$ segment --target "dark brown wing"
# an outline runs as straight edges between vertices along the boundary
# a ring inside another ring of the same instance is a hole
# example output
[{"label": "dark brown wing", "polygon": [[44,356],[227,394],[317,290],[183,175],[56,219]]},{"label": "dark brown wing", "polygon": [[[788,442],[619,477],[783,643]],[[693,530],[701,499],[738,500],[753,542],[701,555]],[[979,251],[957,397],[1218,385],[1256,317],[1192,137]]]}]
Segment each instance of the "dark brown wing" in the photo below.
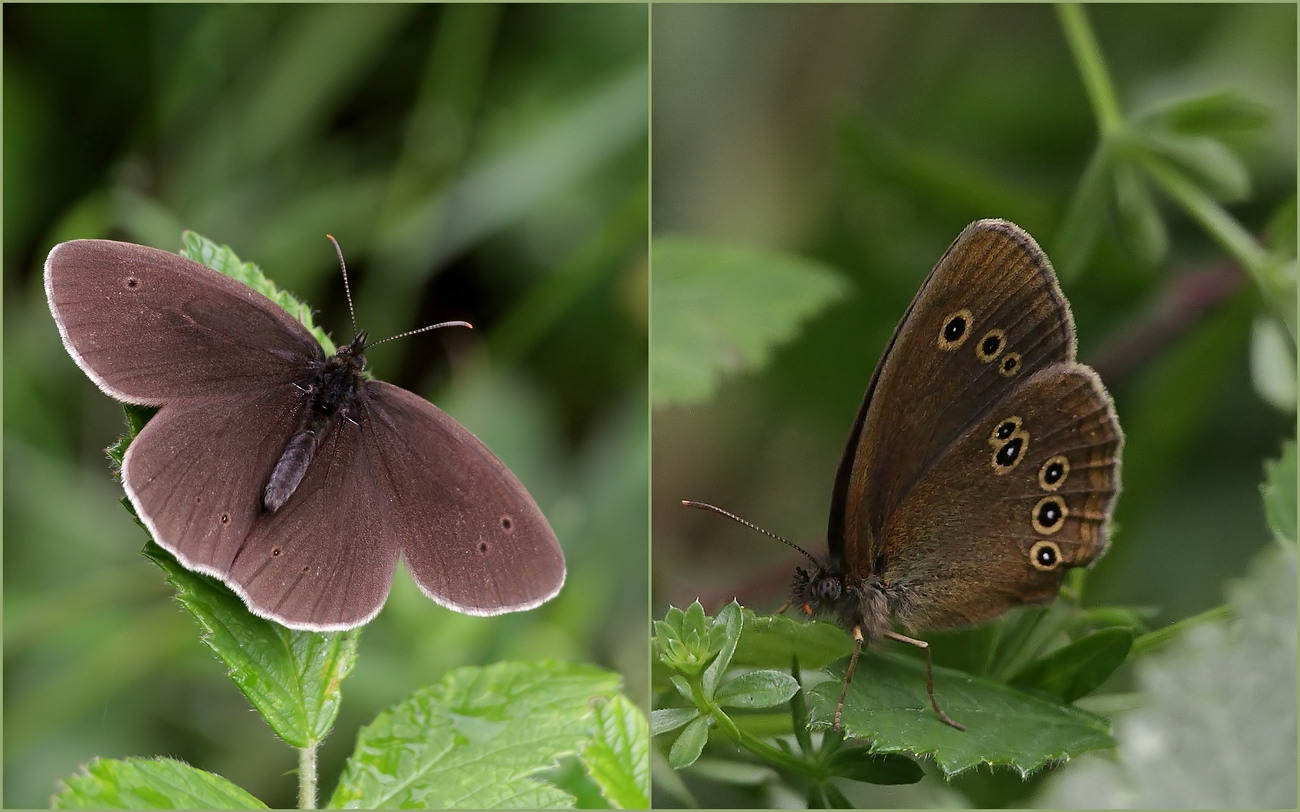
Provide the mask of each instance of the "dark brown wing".
[{"label": "dark brown wing", "polygon": [[[828,535],[832,557],[840,555],[851,578],[866,578],[881,550],[883,525],[950,444],[1021,381],[1046,365],[1074,359],[1072,316],[1046,258],[1030,236],[1013,224],[996,220],[974,222],[954,242],[929,275],[898,326],[866,392],[837,475]],[[1016,361],[1014,370],[1002,367],[1010,358]],[[1003,342],[1000,349],[993,347],[994,339]]]},{"label": "dark brown wing", "polygon": [[355,627],[375,617],[388,594],[399,554],[389,502],[376,486],[371,464],[360,445],[362,434],[355,424],[342,420],[324,441],[296,494],[274,514],[260,508],[265,479],[298,424],[303,392],[291,384],[255,396],[245,392],[237,398],[174,399],[148,423],[129,448],[122,467],[126,492],[156,541],[188,568],[214,576],[233,588],[255,613],[294,628],[320,631]]},{"label": "dark brown wing", "polygon": [[407,391],[382,382],[371,382],[366,388],[362,427],[368,434],[376,478],[393,505],[391,512],[406,563],[420,588],[438,603],[466,614],[490,615],[533,608],[557,594],[565,579],[564,557],[550,526],[530,495],[506,466],[472,434],[427,401]]},{"label": "dark brown wing", "polygon": [[[882,527],[884,570],[878,574],[891,598],[896,620],[911,630],[965,625],[990,619],[1017,605],[1046,603],[1053,599],[1068,568],[1088,565],[1106,550],[1112,506],[1119,489],[1122,437],[1109,396],[1092,369],[1073,363],[1051,365],[1022,382],[976,424],[976,428],[952,444],[914,486]],[[1015,443],[1013,455],[1007,451],[1007,442]]]},{"label": "dark brown wing", "polygon": [[295,492],[275,513],[262,512],[232,564],[226,581],[243,596],[253,611],[288,626],[322,631],[355,627],[371,620],[381,609],[389,593],[400,554],[398,531],[401,507],[379,473],[384,454],[374,446],[375,438],[362,409],[356,420],[341,418],[329,432]]}]

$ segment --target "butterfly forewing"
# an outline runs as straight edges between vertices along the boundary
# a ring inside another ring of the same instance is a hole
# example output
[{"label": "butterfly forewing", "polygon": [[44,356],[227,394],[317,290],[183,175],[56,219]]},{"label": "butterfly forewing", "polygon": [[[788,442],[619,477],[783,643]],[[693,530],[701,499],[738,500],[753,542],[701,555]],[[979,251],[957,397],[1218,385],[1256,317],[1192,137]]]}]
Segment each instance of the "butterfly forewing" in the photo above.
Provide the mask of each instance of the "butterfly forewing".
[{"label": "butterfly forewing", "polygon": [[57,245],[46,260],[45,277],[47,297],[65,345],[73,359],[101,389],[119,400],[158,406],[175,398],[229,395],[235,392],[258,391],[297,380],[325,359],[321,348],[309,332],[283,309],[241,283],[183,257],[144,246],[105,240],[76,240]]},{"label": "butterfly forewing", "polygon": [[375,470],[394,502],[393,514],[404,557],[418,585],[435,601],[461,612],[488,615],[534,607],[558,593],[565,576],[564,559],[556,539],[542,512],[511,471],[478,439],[432,404],[405,390],[380,382],[372,382],[365,388],[368,419],[361,422],[376,437],[366,446],[382,450]]}]

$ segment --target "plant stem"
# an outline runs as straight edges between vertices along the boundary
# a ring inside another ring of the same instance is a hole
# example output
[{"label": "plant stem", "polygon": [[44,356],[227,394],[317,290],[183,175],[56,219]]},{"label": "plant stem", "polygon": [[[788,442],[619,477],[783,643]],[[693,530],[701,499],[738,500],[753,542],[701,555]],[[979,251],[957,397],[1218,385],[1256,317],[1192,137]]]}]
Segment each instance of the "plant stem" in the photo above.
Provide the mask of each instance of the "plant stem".
[{"label": "plant stem", "polygon": [[1064,3],[1056,6],[1056,10],[1093,108],[1103,140],[1124,127],[1123,116],[1101,52],[1085,12],[1081,5],[1074,3]]},{"label": "plant stem", "polygon": [[1181,172],[1155,156],[1150,156],[1145,165],[1148,173],[1172,199],[1251,275],[1262,288],[1268,289],[1270,281],[1263,276],[1267,253],[1244,228],[1215,201]]},{"label": "plant stem", "polygon": [[317,773],[317,744],[313,743],[307,747],[299,748],[299,809],[316,809]]}]

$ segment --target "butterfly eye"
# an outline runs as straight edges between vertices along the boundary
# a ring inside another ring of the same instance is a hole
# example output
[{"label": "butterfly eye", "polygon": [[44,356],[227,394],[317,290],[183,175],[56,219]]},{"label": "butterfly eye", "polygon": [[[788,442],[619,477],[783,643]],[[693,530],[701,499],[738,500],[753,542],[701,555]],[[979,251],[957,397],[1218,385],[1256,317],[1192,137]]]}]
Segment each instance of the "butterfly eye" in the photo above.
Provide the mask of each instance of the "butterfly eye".
[{"label": "butterfly eye", "polygon": [[969,334],[970,327],[973,317],[969,309],[963,308],[947,316],[943,321],[937,345],[944,350],[954,350],[961,346],[965,341]]},{"label": "butterfly eye", "polygon": [[820,601],[827,602],[833,602],[837,600],[841,593],[841,585],[840,580],[830,575],[823,575],[813,584],[813,593]]},{"label": "butterfly eye", "polygon": [[1055,569],[1061,562],[1060,550],[1056,543],[1048,540],[1040,540],[1034,544],[1030,551],[1030,562],[1037,569],[1043,571],[1050,571]]},{"label": "butterfly eye", "polygon": [[1060,496],[1048,496],[1039,501],[1033,510],[1032,523],[1035,531],[1044,534],[1054,534],[1060,530],[1069,511],[1063,500]]}]

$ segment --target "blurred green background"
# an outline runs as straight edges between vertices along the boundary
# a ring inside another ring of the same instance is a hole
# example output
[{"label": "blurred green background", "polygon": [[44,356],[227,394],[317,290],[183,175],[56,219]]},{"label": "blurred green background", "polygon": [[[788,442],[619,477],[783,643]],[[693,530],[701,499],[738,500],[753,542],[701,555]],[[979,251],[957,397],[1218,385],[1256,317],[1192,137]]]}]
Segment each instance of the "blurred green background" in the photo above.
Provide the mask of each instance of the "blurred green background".
[{"label": "blurred green background", "polygon": [[[722,518],[680,506],[681,498],[711,501],[823,555],[832,483],[847,434],[878,356],[923,278],[965,225],[982,217],[1010,218],[1033,234],[1060,269],[1067,261],[1055,251],[1064,218],[1098,140],[1097,124],[1058,18],[1047,5],[659,5],[652,16],[653,263],[658,284],[660,238],[687,237],[804,258],[835,270],[849,291],[810,319],[764,363],[739,363],[711,396],[664,402],[657,364],[663,323],[659,285],[652,298],[654,615],[700,598],[710,613],[734,597],[757,611],[774,610],[787,596],[798,553]],[[1295,412],[1266,406],[1251,381],[1249,343],[1261,293],[1203,230],[1157,194],[1169,233],[1170,255],[1153,265],[1125,251],[1116,222],[1107,222],[1080,272],[1061,280],[1078,325],[1080,360],[1097,366],[1115,398],[1127,443],[1112,547],[1089,577],[1086,603],[1152,607],[1154,629],[1221,604],[1225,581],[1241,576],[1270,537],[1260,503],[1262,466],[1295,431]],[[1213,91],[1234,90],[1269,111],[1268,126],[1229,138],[1246,163],[1252,189],[1227,209],[1261,243],[1280,227],[1294,257],[1296,162],[1296,9],[1290,5],[1085,5],[1126,113]],[[774,783],[759,769],[725,789],[721,783],[688,782],[702,806],[747,806],[802,802],[765,794]],[[854,800],[887,806],[973,802],[924,786]],[[720,289],[701,307],[720,323],[764,281],[738,274],[733,291]],[[1005,788],[983,795],[985,804],[1023,803],[1025,790]],[[719,746],[717,758],[735,758],[734,749]]]},{"label": "blurred green background", "polygon": [[296,754],[273,738],[204,647],[157,570],[138,554],[145,537],[121,506],[103,451],[123,429],[122,413],[67,358],[45,303],[40,266],[52,244],[75,237],[110,237],[176,250],[186,227],[226,245],[313,306],[335,340],[352,337],[337,261],[325,233],[338,237],[348,262],[359,324],[377,338],[446,319],[468,319],[475,331],[446,330],[385,345],[367,355],[377,376],[427,396],[481,437],[519,476],[547,514],[566,553],[570,573],[561,596],[536,611],[494,618],[465,618],[425,600],[403,572],[381,616],[366,629],[335,733],[322,748],[322,792],[329,792],[356,730],[378,711],[457,666],[517,657],[595,662],[624,673],[631,698],[646,703],[648,420],[646,387],[648,167],[647,7],[640,5],[252,5],[12,5],[4,7],[4,802],[7,807],[44,807],[58,780],[92,757],[167,754],[227,776],[273,806],[294,806]]}]

